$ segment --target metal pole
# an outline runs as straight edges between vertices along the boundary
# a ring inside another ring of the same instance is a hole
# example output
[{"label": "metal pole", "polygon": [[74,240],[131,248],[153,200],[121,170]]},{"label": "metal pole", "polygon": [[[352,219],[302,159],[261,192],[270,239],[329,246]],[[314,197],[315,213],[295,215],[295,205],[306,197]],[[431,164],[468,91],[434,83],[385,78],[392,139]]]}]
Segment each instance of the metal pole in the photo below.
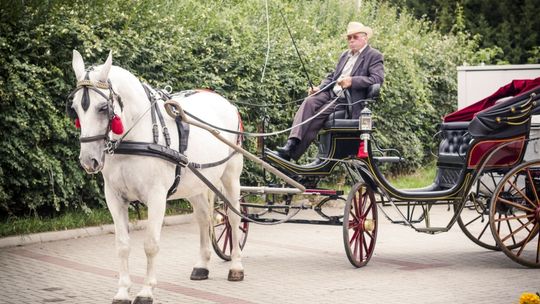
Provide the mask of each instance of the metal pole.
[{"label": "metal pole", "polygon": [[164,106],[167,112],[171,117],[175,117],[180,116],[183,122],[196,126],[205,130],[209,132],[213,135],[219,140],[226,144],[233,149],[238,152],[242,154],[250,160],[260,165],[265,169],[282,179],[290,185],[298,189],[302,192],[305,192],[305,187],[296,181],[292,179],[283,173],[279,171],[270,165],[236,144],[231,142],[221,135],[219,131],[199,122],[189,119],[181,107],[175,100],[169,100],[165,102]]}]

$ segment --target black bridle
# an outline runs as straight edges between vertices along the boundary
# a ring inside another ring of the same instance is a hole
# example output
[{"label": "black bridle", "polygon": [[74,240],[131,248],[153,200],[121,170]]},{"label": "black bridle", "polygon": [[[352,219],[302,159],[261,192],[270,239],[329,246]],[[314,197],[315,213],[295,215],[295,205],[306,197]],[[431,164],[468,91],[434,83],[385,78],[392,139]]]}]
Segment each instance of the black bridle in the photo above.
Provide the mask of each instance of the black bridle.
[{"label": "black bridle", "polygon": [[[118,101],[118,102],[122,111],[123,109],[123,104],[120,97],[113,89],[110,80],[106,82],[96,81],[91,81],[89,78],[89,73],[92,69],[86,71],[85,79],[77,82],[76,88],[68,95],[66,105],[66,111],[69,117],[73,119],[78,119],[77,114],[69,103],[77,92],[82,89],[83,91],[83,96],[81,102],[84,111],[88,109],[90,103],[89,90],[92,90],[97,93],[105,99],[107,103],[107,114],[108,120],[107,127],[104,133],[99,135],[80,137],[79,138],[80,143],[85,143],[103,140],[110,142],[109,134],[111,130],[111,122],[115,114],[114,111],[114,101]],[[107,90],[110,92],[108,96],[101,90]]]}]

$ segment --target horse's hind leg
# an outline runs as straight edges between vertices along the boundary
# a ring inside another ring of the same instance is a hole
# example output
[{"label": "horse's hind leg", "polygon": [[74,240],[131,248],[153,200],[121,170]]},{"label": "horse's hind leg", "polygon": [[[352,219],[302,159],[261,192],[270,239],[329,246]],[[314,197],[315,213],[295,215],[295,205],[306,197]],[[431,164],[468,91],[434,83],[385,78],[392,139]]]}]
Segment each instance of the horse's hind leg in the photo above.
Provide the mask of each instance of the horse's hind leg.
[{"label": "horse's hind leg", "polygon": [[119,287],[117,294],[113,297],[113,304],[128,304],[132,302],[129,299],[129,290],[131,286],[131,282],[129,274],[128,260],[130,251],[128,223],[129,225],[128,217],[128,202],[127,202],[120,198],[106,186],[105,189],[105,194],[107,205],[114,222],[115,232],[116,248],[117,254],[120,260],[119,277],[118,283]]},{"label": "horse's hind leg", "polygon": [[146,230],[146,235],[144,245],[147,261],[147,270],[143,286],[133,302],[133,304],[151,304],[153,301],[153,290],[157,284],[155,268],[155,259],[159,251],[159,245],[160,237],[166,206],[166,194],[161,191],[150,191],[154,194],[149,197],[147,202],[148,210],[148,218]]},{"label": "horse's hind leg", "polygon": [[[226,197],[231,203],[236,210],[240,211],[240,175],[242,170],[243,162],[242,155],[238,154],[229,161],[226,169],[221,179],[222,181]],[[232,242],[231,259],[232,263],[229,271],[228,280],[231,281],[242,281],[244,277],[244,270],[241,259],[242,255],[239,243],[239,233],[240,217],[229,209],[227,214],[232,230]]]},{"label": "horse's hind leg", "polygon": [[199,225],[200,241],[200,256],[199,261],[195,264],[190,277],[191,280],[204,280],[208,278],[209,271],[208,270],[208,263],[211,255],[209,234],[210,232],[210,208],[209,195],[205,194],[201,194],[190,198],[189,200],[193,207],[195,216]]}]

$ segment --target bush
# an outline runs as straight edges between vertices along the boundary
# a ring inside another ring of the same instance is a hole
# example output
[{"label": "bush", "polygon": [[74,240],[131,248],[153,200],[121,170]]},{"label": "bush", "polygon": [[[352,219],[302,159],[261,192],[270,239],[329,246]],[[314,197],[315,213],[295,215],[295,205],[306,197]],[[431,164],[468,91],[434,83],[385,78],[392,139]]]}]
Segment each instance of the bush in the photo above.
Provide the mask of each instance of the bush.
[{"label": "bush", "polygon": [[[64,114],[65,98],[75,84],[71,63],[71,49],[78,49],[88,63],[101,64],[110,49],[114,51],[114,63],[129,70],[142,79],[157,87],[171,85],[176,91],[200,87],[211,88],[231,100],[270,105],[256,110],[239,104],[247,131],[256,131],[264,114],[268,119],[267,132],[288,128],[298,104],[290,102],[305,97],[307,82],[280,14],[280,9],[287,19],[310,76],[316,84],[332,69],[341,51],[347,47],[341,35],[349,20],[359,20],[373,27],[377,33],[371,44],[385,54],[386,78],[381,101],[373,107],[378,123],[378,137],[384,146],[391,146],[402,150],[409,161],[401,170],[415,169],[427,160],[435,124],[456,105],[456,65],[462,62],[475,46],[462,37],[444,36],[432,30],[430,22],[416,20],[405,13],[398,14],[394,8],[374,0],[361,2],[362,6],[358,9],[355,1],[270,1],[270,54],[263,79],[262,75],[267,47],[265,5],[259,1],[220,1],[204,2],[189,0],[179,2],[158,0],[140,1],[51,1],[3,1],[1,9],[0,64],[1,127],[5,135],[1,138],[0,181],[0,209],[3,216],[16,216],[28,214],[50,215],[67,209],[99,207],[104,203],[100,177],[87,176],[78,165],[78,132]],[[260,181],[259,168],[247,163],[242,183]],[[267,139],[267,145],[272,148],[286,139],[284,135]],[[247,141],[248,150],[255,151],[255,141]]]}]

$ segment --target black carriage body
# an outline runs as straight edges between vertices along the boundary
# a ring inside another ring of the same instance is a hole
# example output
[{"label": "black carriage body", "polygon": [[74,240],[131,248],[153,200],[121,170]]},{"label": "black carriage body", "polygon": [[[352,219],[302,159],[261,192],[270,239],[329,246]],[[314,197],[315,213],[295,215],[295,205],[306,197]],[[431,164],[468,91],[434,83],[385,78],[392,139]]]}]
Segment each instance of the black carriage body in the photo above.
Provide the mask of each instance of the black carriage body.
[{"label": "black carriage body", "polygon": [[305,181],[310,180],[312,184],[307,186],[315,186],[318,178],[330,175],[340,160],[344,160],[353,158],[357,155],[360,143],[360,138],[359,121],[356,119],[334,119],[332,115],[319,134],[318,140],[319,142],[319,151],[315,160],[309,164],[301,165],[286,161],[269,151],[264,157],[274,166],[291,177]]}]

